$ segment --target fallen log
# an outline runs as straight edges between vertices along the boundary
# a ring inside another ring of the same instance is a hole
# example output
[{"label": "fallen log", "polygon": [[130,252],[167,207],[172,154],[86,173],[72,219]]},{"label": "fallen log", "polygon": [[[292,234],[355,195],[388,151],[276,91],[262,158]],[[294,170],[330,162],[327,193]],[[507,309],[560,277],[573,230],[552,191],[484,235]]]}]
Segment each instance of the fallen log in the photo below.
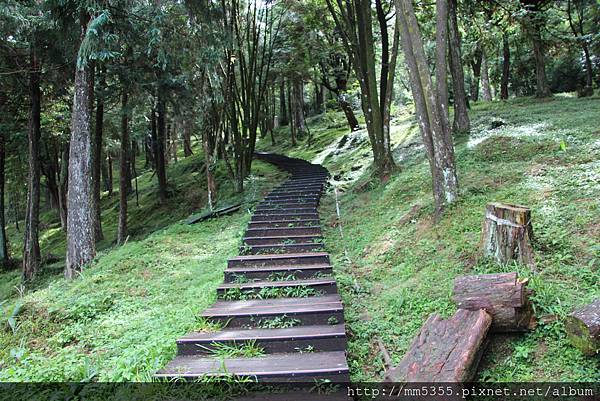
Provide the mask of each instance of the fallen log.
[{"label": "fallen log", "polygon": [[493,321],[491,331],[496,332],[514,332],[525,331],[535,327],[535,319],[532,307],[529,301],[529,291],[526,287],[527,280],[519,280],[516,272],[511,273],[489,274],[459,277],[454,280],[453,296],[452,297],[458,308],[470,310],[485,309],[491,316]]},{"label": "fallen log", "polygon": [[386,376],[386,381],[395,382],[464,382],[472,380],[476,372],[484,348],[486,335],[492,322],[491,316],[483,310],[471,311],[460,309],[449,319],[443,319],[437,314],[432,314],[422,327],[419,334],[413,341],[409,349],[398,366],[387,371]]},{"label": "fallen log", "polygon": [[573,345],[587,355],[594,355],[600,353],[600,298],[589,304],[577,309],[565,319],[565,326],[569,340]]},{"label": "fallen log", "polygon": [[190,216],[186,222],[186,224],[191,225],[215,217],[217,217],[233,213],[237,211],[241,208],[241,204],[233,204],[235,205],[230,205],[216,210],[204,212],[205,213]]},{"label": "fallen log", "polygon": [[531,210],[523,206],[498,203],[491,203],[486,206],[486,210],[482,233],[482,244],[484,256],[488,256],[493,257],[499,264],[505,264],[513,260],[535,268],[535,263],[531,242],[533,239],[533,230],[531,222]]}]

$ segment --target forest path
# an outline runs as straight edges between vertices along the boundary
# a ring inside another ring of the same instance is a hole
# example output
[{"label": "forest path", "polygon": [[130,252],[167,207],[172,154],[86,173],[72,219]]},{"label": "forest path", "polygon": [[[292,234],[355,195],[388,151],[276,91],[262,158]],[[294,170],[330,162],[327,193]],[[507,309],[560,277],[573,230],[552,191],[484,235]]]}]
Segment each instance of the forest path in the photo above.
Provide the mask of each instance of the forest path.
[{"label": "forest path", "polygon": [[193,379],[209,376],[233,375],[253,378],[260,382],[301,382],[313,385],[316,380],[329,380],[333,382],[349,382],[349,373],[346,357],[346,340],[343,307],[332,272],[329,254],[325,253],[317,208],[329,175],[324,167],[301,160],[278,155],[260,153],[255,156],[290,173],[290,178],[272,191],[256,207],[240,248],[240,256],[230,259],[224,274],[225,281],[217,290],[219,300],[201,314],[204,318],[221,325],[222,329],[209,333],[191,333],[177,340],[177,356],[163,369],[156,373],[155,377]]}]

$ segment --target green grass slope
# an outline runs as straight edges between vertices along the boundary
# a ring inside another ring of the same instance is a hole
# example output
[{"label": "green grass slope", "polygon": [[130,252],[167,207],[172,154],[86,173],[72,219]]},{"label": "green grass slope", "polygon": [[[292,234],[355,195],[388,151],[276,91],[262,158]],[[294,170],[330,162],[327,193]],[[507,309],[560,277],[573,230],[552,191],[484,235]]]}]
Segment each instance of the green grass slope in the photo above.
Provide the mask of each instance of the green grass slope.
[{"label": "green grass slope", "polygon": [[[400,110],[393,122],[392,135],[399,170],[383,184],[370,182],[370,152],[365,133],[348,134],[341,114],[332,113],[311,119],[312,144],[308,145],[306,140],[293,149],[286,140],[274,146],[262,142],[261,147],[321,162],[330,169],[336,190],[330,190],[322,203],[321,214],[325,227],[327,249],[333,256],[336,275],[345,304],[349,339],[349,359],[352,380],[377,380],[382,377],[383,362],[375,339],[379,336],[397,364],[429,313],[453,314],[455,307],[450,298],[453,279],[458,275],[518,270],[522,276],[529,277],[538,324],[534,331],[522,335],[495,336],[480,366],[479,380],[500,381],[600,381],[599,359],[586,357],[567,343],[562,318],[574,308],[599,296],[600,232],[600,133],[597,123],[600,119],[600,98],[581,99],[560,95],[549,101],[539,101],[529,98],[475,104],[470,112],[473,128],[470,135],[456,138],[456,154],[460,184],[460,200],[448,210],[437,226],[432,222],[433,204],[428,167],[413,114]],[[485,204],[491,200],[522,204],[532,207],[537,272],[520,265],[500,266],[479,257],[479,243]],[[335,191],[339,200],[341,219],[336,218]],[[283,127],[276,137],[286,135]]]},{"label": "green grass slope", "polygon": [[[165,206],[157,202],[156,179],[149,170],[138,177],[139,207],[133,194],[129,201],[131,237],[123,247],[114,246],[118,216],[118,195],[103,198],[103,216],[105,240],[99,244],[100,254],[78,279],[67,283],[62,277],[63,261],[44,266],[36,280],[25,288],[20,286],[20,272],[0,273],[0,293],[3,308],[0,317],[0,381],[67,381],[96,380],[100,381],[149,380],[154,372],[175,356],[175,339],[190,331],[206,328],[206,323],[198,319],[199,314],[214,301],[217,287],[222,281],[227,258],[238,254],[238,247],[249,217],[248,208],[285,175],[270,165],[255,160],[244,196],[236,195],[220,169],[220,204],[244,201],[244,209],[234,214],[189,226],[182,219],[206,205],[205,180],[201,154],[171,164],[168,170],[172,196]],[[40,236],[43,254],[64,255],[65,239],[53,212],[43,215],[44,226]],[[19,312],[12,329],[9,319],[17,304]],[[19,234],[11,230],[13,247],[18,246]]]}]

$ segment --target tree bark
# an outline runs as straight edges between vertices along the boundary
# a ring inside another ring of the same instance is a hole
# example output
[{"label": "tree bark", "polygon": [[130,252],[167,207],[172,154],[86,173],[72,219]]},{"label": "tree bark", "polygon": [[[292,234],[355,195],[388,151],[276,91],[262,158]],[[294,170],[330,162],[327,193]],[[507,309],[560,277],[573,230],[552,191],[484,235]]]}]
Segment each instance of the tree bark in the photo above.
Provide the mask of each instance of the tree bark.
[{"label": "tree bark", "polygon": [[166,132],[166,107],[161,89],[159,87],[157,101],[156,120],[157,128],[156,130],[157,134],[156,141],[154,141],[154,157],[156,164],[156,169],[158,181],[159,197],[160,201],[162,204],[166,203],[167,197],[167,181],[165,163],[165,150],[164,148]]},{"label": "tree bark", "polygon": [[545,67],[545,52],[541,32],[542,23],[538,21],[539,15],[537,15],[540,11],[531,11],[529,15],[526,19],[526,25],[527,23],[526,31],[528,34],[532,43],[534,52],[536,76],[536,98],[543,98],[552,96],[551,90],[547,81]]},{"label": "tree bark", "polygon": [[304,137],[307,131],[304,114],[303,83],[301,79],[296,79],[292,81],[290,97],[292,126],[293,124],[292,136],[294,140]]},{"label": "tree bark", "polygon": [[579,308],[567,317],[565,321],[565,328],[569,339],[572,344],[586,355],[598,355],[600,352],[600,299],[597,299],[590,304]]},{"label": "tree bark", "polygon": [[482,236],[483,252],[485,256],[492,256],[499,264],[505,264],[513,260],[517,261],[535,268],[535,262],[531,242],[533,238],[533,231],[531,221],[531,212],[529,208],[522,206],[499,203],[491,203],[486,206],[486,212],[483,227]]},{"label": "tree bark", "polygon": [[483,101],[491,101],[492,99],[491,85],[490,84],[487,57],[485,50],[482,50],[482,60],[481,73],[482,93],[482,97]]},{"label": "tree bark", "polygon": [[286,126],[289,122],[287,109],[286,92],[286,87],[285,80],[282,80],[279,89],[279,98],[280,112],[279,121],[281,126]]},{"label": "tree bark", "polygon": [[191,142],[191,136],[194,125],[194,118],[192,115],[188,120],[183,123],[183,142],[184,156],[187,157],[192,156],[193,154]]},{"label": "tree bark", "polygon": [[117,243],[120,245],[124,244],[128,234],[128,205],[127,200],[129,183],[128,176],[128,170],[130,163],[130,149],[128,109],[128,89],[124,82],[122,86],[121,107],[121,134],[120,143],[121,141],[120,156],[119,205],[119,218],[117,234]]},{"label": "tree bark", "polygon": [[[93,201],[92,174],[91,101],[90,65],[77,65],[75,71],[75,78],[71,133],[69,164],[69,174],[67,200],[67,249],[65,275],[66,279],[73,279],[82,271],[83,267],[93,259],[96,253],[95,245],[94,220],[92,205]],[[86,33],[88,16],[81,14],[80,19],[80,45]]]},{"label": "tree bark", "polygon": [[67,233],[67,196],[69,173],[69,167],[70,142],[67,142],[62,150],[60,165],[59,188],[59,206],[60,210],[61,226],[64,232]]},{"label": "tree bark", "polygon": [[449,0],[449,54],[454,100],[454,110],[453,131],[456,133],[468,133],[470,130],[470,120],[468,114],[467,98],[465,88],[461,49],[461,41],[457,18],[457,0]]},{"label": "tree bark", "polygon": [[28,190],[23,251],[22,274],[24,280],[32,280],[39,269],[41,259],[39,243],[39,216],[40,194],[40,160],[39,160],[41,129],[41,113],[40,64],[37,52],[37,43],[33,38],[30,50],[30,70],[29,74],[30,106],[30,112],[28,134],[29,149],[28,168]]},{"label": "tree bark", "polygon": [[5,212],[5,139],[4,132],[0,132],[0,267],[7,266],[9,261],[8,244],[5,227],[6,227]]},{"label": "tree bark", "polygon": [[509,37],[507,33],[503,33],[503,59],[502,70],[501,87],[501,91],[500,98],[503,100],[507,100],[509,96],[509,87],[510,65],[510,52]]},{"label": "tree bark", "polygon": [[[410,80],[419,123],[431,170],[433,191],[436,208],[436,219],[440,216],[446,205],[453,202],[457,196],[458,185],[454,157],[454,149],[446,118],[446,124],[444,129],[444,117],[443,108],[440,104],[440,97],[434,91],[420,30],[411,0],[397,0],[396,4],[400,21],[402,43],[409,72]],[[445,5],[441,4],[439,10],[442,14],[438,21],[444,20],[443,16]],[[447,38],[442,35],[438,40],[447,42]],[[437,85],[443,88],[444,84],[440,79]],[[438,61],[438,69],[444,71],[440,66],[442,62]]]},{"label": "tree bark", "polygon": [[471,381],[474,377],[484,349],[486,336],[491,325],[492,319],[488,313],[481,309],[474,311],[460,309],[449,319],[443,320],[439,314],[432,314],[424,324],[398,366],[389,370],[386,374],[386,381],[399,382],[422,382],[435,383],[442,382],[446,383],[465,382]]},{"label": "tree bark", "polygon": [[487,274],[455,278],[452,297],[458,308],[472,310],[485,309],[493,319],[491,330],[495,332],[516,332],[529,330],[535,328],[535,318],[529,298],[529,292],[526,288],[527,280],[519,280],[516,272],[511,273]]},{"label": "tree bark", "polygon": [[96,242],[103,240],[104,238],[102,229],[100,196],[101,190],[101,169],[103,154],[103,137],[104,115],[104,92],[106,84],[105,73],[106,75],[106,69],[103,65],[100,69],[100,74],[99,83],[100,89],[96,95],[96,114],[94,142],[93,153],[92,152],[93,162],[92,176],[94,196],[94,229]]},{"label": "tree bark", "polygon": [[337,95],[337,100],[340,107],[344,113],[347,121],[350,128],[351,132],[353,132],[360,129],[359,123],[355,115],[352,107],[350,103],[346,99],[346,93],[341,93]]},{"label": "tree bark", "polygon": [[479,97],[479,85],[481,72],[482,58],[482,51],[479,44],[475,52],[473,60],[471,60],[471,66],[473,74],[473,78],[471,86],[471,101],[478,101]]}]

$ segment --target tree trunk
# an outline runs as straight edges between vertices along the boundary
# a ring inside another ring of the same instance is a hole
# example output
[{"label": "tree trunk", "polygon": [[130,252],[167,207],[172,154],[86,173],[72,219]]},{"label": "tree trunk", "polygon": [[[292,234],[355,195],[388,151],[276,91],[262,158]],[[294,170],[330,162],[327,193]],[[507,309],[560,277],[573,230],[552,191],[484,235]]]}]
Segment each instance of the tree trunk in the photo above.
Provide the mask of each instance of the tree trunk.
[{"label": "tree trunk", "polygon": [[5,141],[4,132],[0,132],[0,268],[5,266],[9,263],[8,244],[5,227],[6,227],[5,212]]},{"label": "tree trunk", "polygon": [[457,0],[449,0],[449,54],[454,100],[454,110],[453,131],[456,133],[468,133],[470,130],[470,122],[468,114],[467,99],[465,88],[461,49],[461,41],[457,18]]},{"label": "tree trunk", "polygon": [[285,126],[289,123],[287,107],[286,94],[286,87],[285,80],[282,80],[282,81],[279,88],[279,96],[280,112],[279,121],[281,126]]},{"label": "tree trunk", "polygon": [[544,46],[541,35],[541,24],[537,21],[535,21],[536,16],[529,16],[527,24],[528,24],[527,31],[532,42],[534,52],[536,75],[536,98],[543,98],[552,96],[551,90],[547,81],[545,69],[545,53]]},{"label": "tree trunk", "polygon": [[577,309],[565,319],[565,328],[569,339],[572,344],[586,355],[592,356],[600,354],[600,299],[597,299],[590,304]]},{"label": "tree trunk", "polygon": [[112,178],[112,158],[109,152],[106,152],[106,157],[102,164],[102,169],[103,183],[104,191],[107,191],[109,197],[112,196],[113,189]]},{"label": "tree trunk", "polygon": [[432,314],[424,324],[398,366],[389,370],[386,374],[386,381],[397,382],[459,383],[471,381],[474,377],[484,349],[486,336],[491,325],[492,319],[488,313],[481,309],[474,311],[460,309],[449,319],[443,319],[439,314]]},{"label": "tree trunk", "polygon": [[216,168],[216,162],[214,158],[214,148],[215,144],[211,137],[210,133],[204,131],[202,138],[203,150],[204,150],[206,166],[207,188],[207,198],[209,209],[213,210],[216,204],[217,196],[217,190],[216,181],[214,176],[214,172]]},{"label": "tree trunk", "polygon": [[485,309],[493,319],[491,330],[495,332],[515,332],[529,330],[535,328],[535,318],[529,298],[529,292],[525,287],[528,280],[519,280],[516,272],[511,273],[489,274],[459,277],[454,280],[453,299],[459,309],[474,310]]},{"label": "tree trunk", "polygon": [[159,197],[161,204],[166,203],[167,197],[167,181],[165,163],[165,150],[164,148],[166,132],[166,109],[162,92],[162,88],[159,88],[158,93],[156,119],[157,128],[156,130],[157,134],[156,141],[154,141],[154,149],[155,153],[154,157],[156,164],[156,169],[158,181]]},{"label": "tree trunk", "polygon": [[491,203],[486,206],[486,212],[483,227],[482,237],[483,251],[484,255],[493,257],[499,264],[505,264],[513,260],[517,261],[535,268],[535,262],[531,242],[533,238],[533,231],[531,221],[531,212],[529,208],[522,206],[499,203]]},{"label": "tree trunk", "polygon": [[183,123],[183,142],[184,156],[187,157],[193,155],[191,141],[191,136],[194,124],[194,119],[193,117]]},{"label": "tree trunk", "polygon": [[69,142],[63,147],[62,151],[60,164],[59,189],[59,204],[61,223],[61,227],[66,234],[67,230],[67,192],[68,188],[69,168],[69,164],[70,144]]},{"label": "tree trunk", "polygon": [[128,170],[130,163],[130,145],[128,119],[128,89],[124,83],[122,86],[121,111],[121,139],[120,158],[119,203],[119,218],[117,234],[117,243],[120,245],[124,244],[128,234],[128,211],[127,209],[128,205],[127,201],[128,191],[128,187],[131,185],[128,179]]},{"label": "tree trunk", "polygon": [[31,43],[30,58],[30,70],[29,74],[30,96],[30,112],[28,134],[29,150],[28,169],[28,190],[23,251],[22,273],[24,280],[31,280],[39,269],[41,257],[39,243],[39,216],[40,194],[40,162],[39,158],[41,129],[41,105],[40,72],[41,67],[39,62],[35,40]]},{"label": "tree trunk", "polygon": [[507,33],[503,33],[503,59],[502,70],[501,87],[501,91],[500,98],[503,100],[507,100],[509,96],[509,88],[510,62],[510,52],[509,37]]},{"label": "tree trunk", "polygon": [[360,129],[359,123],[355,115],[351,105],[346,99],[346,93],[339,93],[337,96],[337,101],[341,108],[344,113],[351,131],[352,132],[356,131]]},{"label": "tree trunk", "polygon": [[100,70],[100,77],[99,81],[100,89],[96,96],[96,117],[95,126],[94,145],[92,154],[93,160],[92,178],[94,197],[94,229],[96,242],[100,241],[104,239],[101,220],[101,195],[101,169],[103,154],[102,150],[103,146],[104,100],[104,92],[106,84],[106,69],[103,65]]},{"label": "tree trunk", "polygon": [[473,73],[473,78],[471,86],[471,101],[478,101],[479,97],[479,84],[481,72],[482,58],[483,54],[478,43],[478,47],[474,54],[474,58],[471,62],[471,65]]},{"label": "tree trunk", "polygon": [[[436,219],[440,216],[446,204],[453,202],[457,195],[457,183],[452,140],[449,130],[444,132],[442,108],[439,104],[440,98],[434,91],[420,30],[411,0],[397,0],[396,5],[400,22],[402,43],[409,72],[411,87],[418,117],[419,124],[430,166],[434,199],[436,207]],[[444,13],[444,3],[438,10]],[[442,35],[437,39],[447,41]],[[442,62],[438,61],[438,69]],[[444,86],[441,81],[437,84]],[[437,21],[443,21],[442,17]]]},{"label": "tree trunk", "polygon": [[492,95],[489,77],[488,68],[487,56],[485,50],[482,50],[482,60],[481,73],[482,93],[483,91],[482,97],[483,101],[492,101]]},{"label": "tree trunk", "polygon": [[291,106],[291,111],[293,128],[292,133],[295,134],[295,138],[300,138],[304,137],[307,131],[306,126],[303,107],[304,106],[303,93],[303,83],[301,79],[296,79],[292,81],[290,102]]},{"label": "tree trunk", "polygon": [[314,111],[316,115],[320,114],[324,112],[324,99],[323,86],[315,82],[314,85],[315,92],[314,105]]},{"label": "tree trunk", "polygon": [[[93,211],[91,206],[93,202],[92,173],[92,155],[91,126],[90,81],[91,77],[89,65],[77,65],[75,72],[74,97],[73,102],[69,165],[69,174],[67,200],[67,249],[65,275],[66,279],[73,279],[82,271],[83,267],[93,259],[96,254]],[[88,17],[82,13],[80,17],[81,32],[80,43],[85,36]]]}]

